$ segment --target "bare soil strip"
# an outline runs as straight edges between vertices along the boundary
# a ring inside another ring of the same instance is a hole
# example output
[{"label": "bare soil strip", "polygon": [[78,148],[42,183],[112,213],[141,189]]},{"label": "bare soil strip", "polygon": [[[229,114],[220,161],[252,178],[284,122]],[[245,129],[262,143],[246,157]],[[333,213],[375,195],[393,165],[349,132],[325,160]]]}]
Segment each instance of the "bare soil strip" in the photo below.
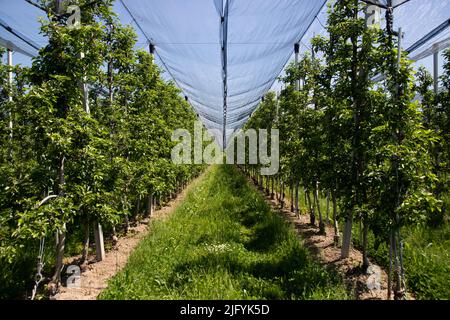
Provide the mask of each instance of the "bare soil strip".
[{"label": "bare soil strip", "polygon": [[[95,300],[102,290],[107,287],[107,281],[125,266],[129,256],[140,242],[150,231],[148,227],[150,220],[167,218],[184,200],[187,194],[192,187],[198,183],[205,173],[203,173],[186,187],[175,199],[171,201],[158,211],[157,209],[150,218],[138,222],[136,226],[130,228],[129,234],[125,237],[119,239],[116,245],[111,251],[107,252],[105,260],[98,262],[96,260],[95,255],[90,255],[88,264],[81,274],[81,288],[68,288],[64,282],[57,294],[50,298],[56,300]],[[80,255],[74,257],[66,258],[64,262],[67,265],[75,264],[80,259]]]},{"label": "bare soil strip", "polygon": [[[326,235],[320,235],[318,226],[311,225],[309,219],[309,215],[302,213],[298,218],[294,213],[289,210],[290,206],[289,200],[285,198],[285,205],[283,209],[280,209],[280,205],[277,200],[273,200],[265,194],[264,190],[257,186],[252,179],[248,179],[264,196],[275,212],[279,212],[294,225],[299,237],[303,243],[324,266],[332,268],[338,271],[343,277],[349,291],[353,293],[356,299],[361,300],[387,300],[387,272],[371,261],[370,273],[367,273],[362,270],[362,252],[352,247],[348,259],[341,259],[340,254],[340,247],[334,246],[334,231],[332,225],[326,224]],[[368,284],[374,284],[379,283],[379,287],[369,285],[374,289],[369,289]],[[380,277],[373,273],[374,270]],[[275,199],[279,196],[277,193]]]}]

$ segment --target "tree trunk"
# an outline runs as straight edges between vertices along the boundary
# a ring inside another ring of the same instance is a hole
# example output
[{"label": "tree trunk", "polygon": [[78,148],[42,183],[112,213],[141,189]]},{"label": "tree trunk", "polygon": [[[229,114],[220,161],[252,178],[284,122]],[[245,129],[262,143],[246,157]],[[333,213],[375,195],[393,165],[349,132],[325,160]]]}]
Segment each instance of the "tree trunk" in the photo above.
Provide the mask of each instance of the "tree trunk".
[{"label": "tree trunk", "polygon": [[130,228],[130,224],[128,214],[125,214],[124,218],[125,226],[125,234],[128,234]]},{"label": "tree trunk", "polygon": [[307,189],[305,188],[303,188],[304,192],[304,200],[306,207],[307,205],[309,210],[307,195]]},{"label": "tree trunk", "polygon": [[284,194],[285,196],[284,189],[284,182],[285,181],[281,180],[280,187],[280,206],[282,210],[284,207],[285,202],[284,199]]},{"label": "tree trunk", "polygon": [[368,257],[368,223],[365,218],[363,222],[363,240],[362,244],[363,254],[363,269],[365,272],[370,265],[370,263]]},{"label": "tree trunk", "polygon": [[317,181],[314,195],[314,199],[317,207],[317,211],[319,215],[319,233],[323,235],[325,235],[326,234],[325,227],[320,206],[319,197],[319,190],[318,183]]},{"label": "tree trunk", "polygon": [[403,300],[405,297],[405,293],[403,285],[402,273],[400,261],[401,260],[400,255],[400,249],[399,247],[400,245],[398,237],[398,231],[397,231],[393,233],[393,249],[395,268],[395,280],[396,280],[394,296],[395,300]]},{"label": "tree trunk", "polygon": [[295,214],[298,218],[299,216],[299,182],[297,181],[295,185]]},{"label": "tree trunk", "polygon": [[[63,230],[58,230],[56,234],[57,234],[56,239],[56,255],[55,270],[54,274],[52,278],[52,282],[56,285],[56,289],[58,288],[61,282],[61,273],[63,266],[63,261],[65,246],[66,235],[65,232],[66,225],[64,222]],[[58,175],[59,183],[56,189],[59,196],[64,196],[65,176],[65,157],[63,154],[60,159],[60,165],[58,169]]]},{"label": "tree trunk", "polygon": [[294,207],[294,186],[292,182],[290,185],[290,211],[293,212],[294,212],[295,208]]},{"label": "tree trunk", "polygon": [[334,244],[336,247],[339,246],[340,242],[340,238],[339,225],[337,217],[337,208],[336,193],[332,191],[333,212],[333,216],[334,224],[333,222],[334,228]]},{"label": "tree trunk", "polygon": [[315,215],[315,211],[313,203],[312,203],[309,191],[307,189],[306,194],[307,203],[310,213],[310,223],[311,225],[315,225],[316,219]]},{"label": "tree trunk", "polygon": [[[61,282],[61,273],[63,266],[63,260],[65,247],[66,233],[61,230],[58,230],[56,234],[56,257],[55,270],[54,274],[52,278],[52,281],[58,288]],[[65,229],[65,225],[64,223],[64,227]]]},{"label": "tree trunk", "polygon": [[118,242],[118,239],[115,226],[114,224],[112,227],[112,243],[113,247],[117,247],[116,246]]},{"label": "tree trunk", "polygon": [[362,247],[363,241],[363,225],[362,216],[361,219],[359,221],[359,242]]},{"label": "tree trunk", "polygon": [[273,176],[271,179],[271,196],[270,196],[273,201],[275,197],[274,189],[275,179]]},{"label": "tree trunk", "polygon": [[275,198],[278,202],[279,200],[280,195],[279,190],[279,178],[278,175],[275,181]]},{"label": "tree trunk", "polygon": [[277,187],[276,185],[277,189],[276,189],[277,191],[277,199],[280,204],[281,198],[281,180],[278,176],[277,181]]},{"label": "tree trunk", "polygon": [[349,211],[346,218],[346,221],[344,229],[343,240],[341,251],[341,258],[344,259],[349,257],[349,253],[351,244],[351,240],[353,223],[353,212]]},{"label": "tree trunk", "polygon": [[400,275],[401,280],[402,292],[401,299],[404,300],[406,299],[406,284],[404,268],[403,259],[403,245],[401,241],[400,234],[400,230],[398,230],[398,235],[399,248],[399,252],[400,272],[401,272]]},{"label": "tree trunk", "polygon": [[399,293],[401,289],[400,284],[401,284],[400,279],[399,265],[397,247],[395,233],[393,233],[392,240],[393,249],[394,265],[395,286],[394,293],[394,299],[398,301],[398,293]]},{"label": "tree trunk", "polygon": [[330,205],[330,193],[331,192],[327,191],[326,200],[326,223],[329,224],[330,220],[329,221]]},{"label": "tree trunk", "polygon": [[148,194],[147,201],[147,212],[146,216],[148,217],[152,216],[153,212],[153,197],[151,193],[149,196]]},{"label": "tree trunk", "polygon": [[133,219],[133,220],[137,220],[137,218],[140,212],[141,202],[141,198],[139,195],[136,203],[135,213]]},{"label": "tree trunk", "polygon": [[392,271],[393,267],[392,269],[393,262],[392,264],[393,256],[393,239],[392,232],[391,230],[389,237],[389,260],[388,279],[388,290],[387,295],[388,293],[387,300],[390,300],[392,295]]},{"label": "tree trunk", "polygon": [[87,260],[89,251],[89,238],[90,234],[89,225],[89,220],[87,219],[83,224],[84,237],[83,244],[82,254],[80,263],[83,264],[88,261]]}]

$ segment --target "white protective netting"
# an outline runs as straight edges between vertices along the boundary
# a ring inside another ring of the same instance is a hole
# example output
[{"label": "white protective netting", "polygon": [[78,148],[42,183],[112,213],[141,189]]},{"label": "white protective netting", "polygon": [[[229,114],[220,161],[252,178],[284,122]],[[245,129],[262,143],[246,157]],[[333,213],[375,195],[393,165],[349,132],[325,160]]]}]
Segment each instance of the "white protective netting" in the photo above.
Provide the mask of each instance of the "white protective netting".
[{"label": "white protective netting", "polygon": [[[156,61],[167,71],[165,78],[173,79],[187,97],[207,128],[217,129],[216,137],[222,145],[223,130],[227,129],[229,137],[231,130],[241,128],[252,114],[264,95],[273,85],[277,77],[292,56],[295,42],[301,42],[303,51],[308,50],[308,42],[314,35],[325,34],[323,26],[326,22],[327,14],[326,0],[163,0],[116,0],[114,8],[123,23],[133,25],[139,36],[139,47],[147,48],[150,41],[156,48]],[[394,28],[401,28],[405,32],[404,49],[414,46],[421,39],[426,39],[410,53],[411,58],[422,59],[449,45],[450,29],[445,24],[450,17],[450,0],[393,0],[394,10]],[[38,49],[46,44],[46,40],[39,32],[39,17],[45,18],[44,13],[24,0],[0,0],[0,45],[29,56],[37,56]],[[371,0],[370,2],[383,6],[387,5],[387,0]],[[442,30],[429,39],[425,37],[440,26]]]}]

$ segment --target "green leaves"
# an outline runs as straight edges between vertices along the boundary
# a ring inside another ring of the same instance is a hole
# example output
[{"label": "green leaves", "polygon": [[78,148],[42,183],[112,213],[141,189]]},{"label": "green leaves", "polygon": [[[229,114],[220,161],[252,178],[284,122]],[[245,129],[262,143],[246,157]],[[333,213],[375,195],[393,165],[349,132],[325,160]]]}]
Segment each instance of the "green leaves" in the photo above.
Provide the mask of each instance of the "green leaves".
[{"label": "green leaves", "polygon": [[[120,226],[139,200],[151,194],[164,196],[176,191],[182,182],[187,182],[202,170],[201,166],[176,166],[171,163],[171,131],[179,127],[193,130],[196,117],[194,112],[181,96],[173,84],[164,82],[150,54],[134,49],[137,37],[132,27],[121,25],[109,6],[112,1],[104,1],[83,11],[81,28],[69,30],[51,19],[42,21],[41,33],[49,39],[47,47],[42,48],[29,69],[14,68],[15,77],[12,89],[7,82],[9,68],[2,63],[0,67],[0,172],[0,263],[12,261],[42,236],[50,236],[53,232],[66,226],[68,234],[77,236],[79,226],[88,221],[98,221],[104,225],[105,236],[111,226]],[[36,210],[35,205],[49,194],[61,195]],[[12,140],[8,128],[10,110],[12,111],[14,126]],[[89,114],[85,104],[83,87],[89,88]],[[13,103],[8,102],[9,92],[13,92]],[[80,0],[80,6],[90,1]],[[0,48],[0,57],[6,53]]]}]

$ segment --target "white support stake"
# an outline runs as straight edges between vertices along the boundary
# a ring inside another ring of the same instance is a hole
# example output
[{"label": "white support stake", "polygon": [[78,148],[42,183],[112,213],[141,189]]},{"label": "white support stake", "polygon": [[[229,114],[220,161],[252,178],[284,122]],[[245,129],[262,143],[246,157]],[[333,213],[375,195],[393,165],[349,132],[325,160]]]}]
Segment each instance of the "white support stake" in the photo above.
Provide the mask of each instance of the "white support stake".
[{"label": "white support stake", "polygon": [[[80,84],[80,87],[82,91],[83,95],[83,106],[87,114],[90,114],[89,95],[89,90],[87,82],[87,77],[85,76],[84,75]],[[80,57],[82,59],[84,59],[85,55],[84,52],[81,52]]]},{"label": "white support stake", "polygon": [[106,258],[105,257],[104,241],[102,227],[98,222],[94,222],[94,232],[96,247],[96,257],[97,261],[102,261]]},{"label": "white support stake", "polygon": [[89,96],[89,91],[88,86],[86,82],[86,77],[84,77],[83,80],[83,105],[85,110],[89,115],[90,113]]}]

